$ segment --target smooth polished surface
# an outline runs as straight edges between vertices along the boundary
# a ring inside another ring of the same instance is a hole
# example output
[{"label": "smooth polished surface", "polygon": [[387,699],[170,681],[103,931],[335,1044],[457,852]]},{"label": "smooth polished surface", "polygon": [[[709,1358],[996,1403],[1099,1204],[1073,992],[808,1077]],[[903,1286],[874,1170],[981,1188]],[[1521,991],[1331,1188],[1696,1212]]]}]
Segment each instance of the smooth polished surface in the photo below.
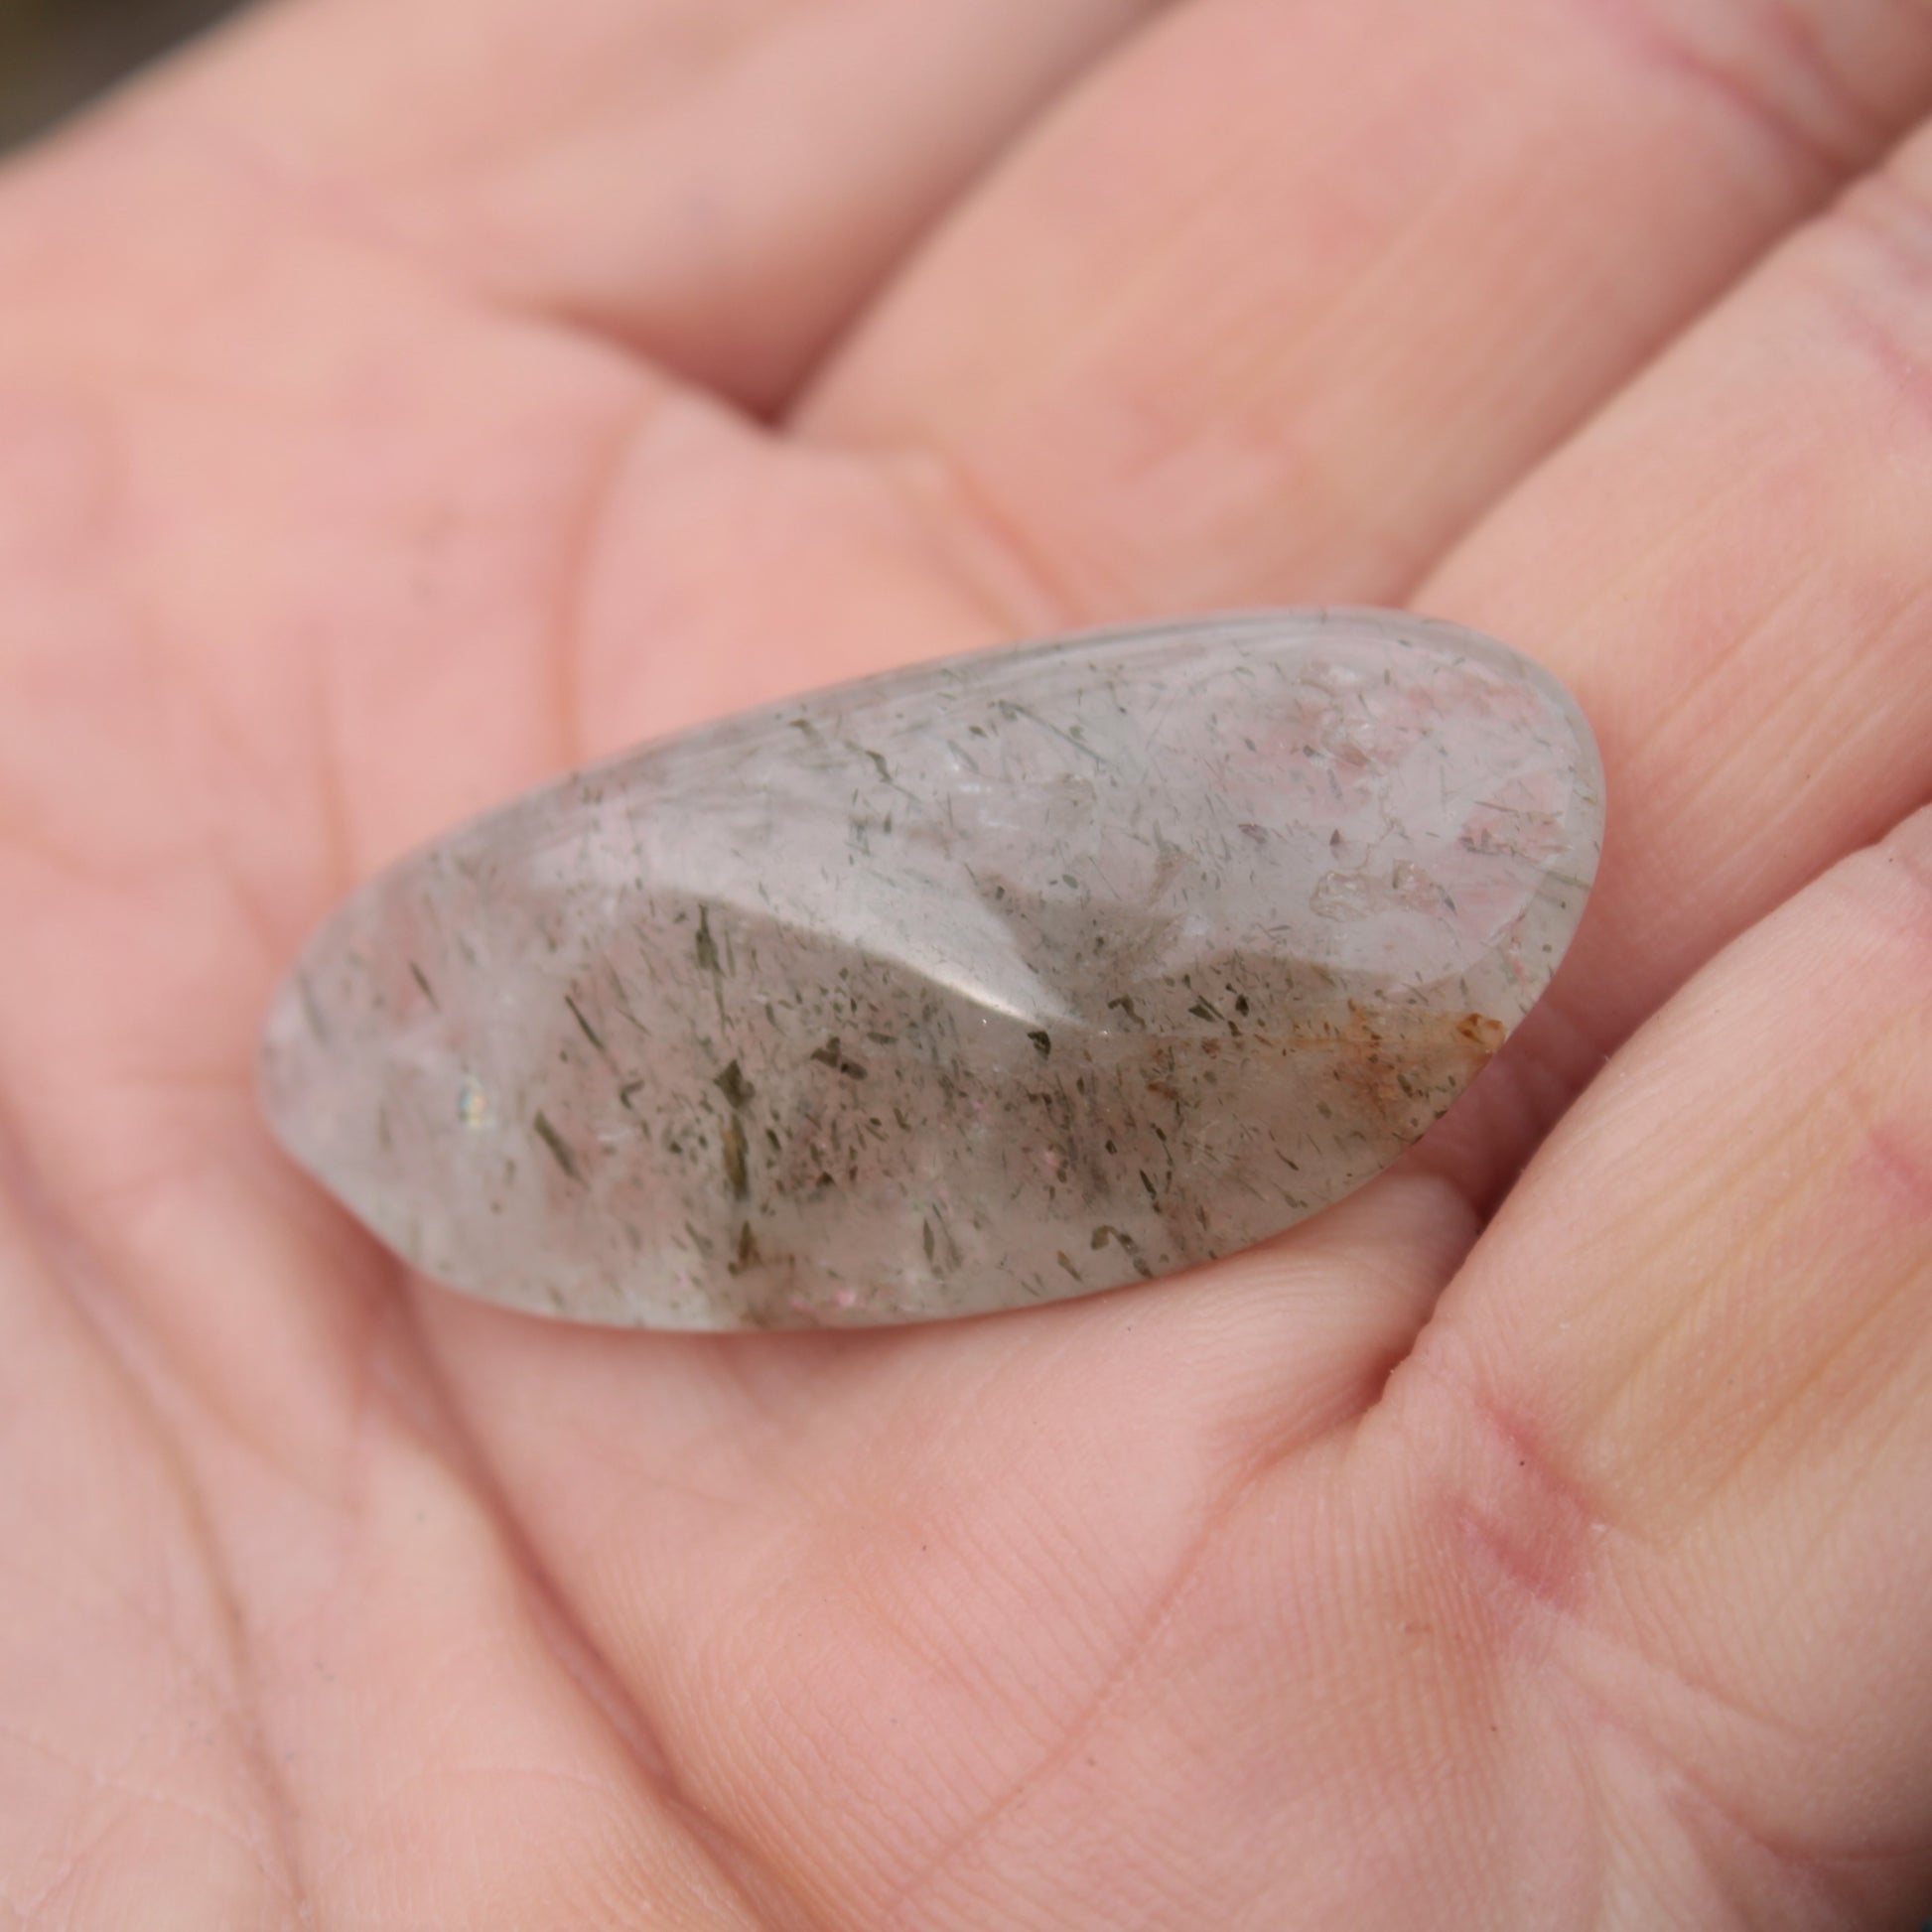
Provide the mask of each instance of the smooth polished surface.
[{"label": "smooth polished surface", "polygon": [[1510,650],[1460,629],[1393,613],[1265,613],[1089,635],[902,670],[707,727],[582,772],[470,825],[361,888],[307,948],[270,1014],[262,1057],[265,1105],[287,1149],[401,1255],[439,1281],[511,1305],[593,1321],[703,1329],[881,1323],[1020,1308],[1161,1275],[1255,1243],[1378,1173],[1445,1111],[1543,991],[1580,919],[1601,840],[1602,776],[1587,726],[1558,684]]}]

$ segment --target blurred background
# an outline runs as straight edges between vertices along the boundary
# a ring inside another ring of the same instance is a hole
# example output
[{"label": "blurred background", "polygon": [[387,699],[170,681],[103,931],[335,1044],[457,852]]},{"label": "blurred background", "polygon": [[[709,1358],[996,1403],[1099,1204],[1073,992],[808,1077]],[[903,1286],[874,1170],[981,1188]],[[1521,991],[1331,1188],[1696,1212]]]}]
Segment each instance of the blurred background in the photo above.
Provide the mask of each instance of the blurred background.
[{"label": "blurred background", "polygon": [[234,7],[235,0],[0,0],[0,149],[24,140],[148,60]]}]

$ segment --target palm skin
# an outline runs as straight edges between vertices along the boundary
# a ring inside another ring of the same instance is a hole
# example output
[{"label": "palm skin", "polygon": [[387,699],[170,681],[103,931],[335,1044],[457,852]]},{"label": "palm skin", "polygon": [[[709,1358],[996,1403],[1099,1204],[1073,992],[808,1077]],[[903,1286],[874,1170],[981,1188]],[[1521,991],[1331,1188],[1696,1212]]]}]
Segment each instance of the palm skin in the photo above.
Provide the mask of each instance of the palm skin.
[{"label": "palm skin", "polygon": [[[1269,3],[852,6],[307,0],[252,24],[21,164],[0,199],[0,1920],[26,1925],[1279,1928],[1904,1925],[1932,1882],[1932,1386],[1931,831],[1907,814],[1932,790],[1922,143],[1867,171],[1932,100],[1932,22],[1898,5]],[[1031,631],[1175,609],[1329,598],[1413,600],[1512,636],[1572,680],[1603,737],[1614,819],[1599,899],[1553,997],[1439,1137],[1376,1186],[1283,1239],[1189,1278],[1015,1317],[884,1334],[714,1340],[570,1331],[472,1306],[401,1275],[275,1155],[252,1104],[252,1035],[278,970],[340,893],[389,856],[565,763],[777,691]]]}]

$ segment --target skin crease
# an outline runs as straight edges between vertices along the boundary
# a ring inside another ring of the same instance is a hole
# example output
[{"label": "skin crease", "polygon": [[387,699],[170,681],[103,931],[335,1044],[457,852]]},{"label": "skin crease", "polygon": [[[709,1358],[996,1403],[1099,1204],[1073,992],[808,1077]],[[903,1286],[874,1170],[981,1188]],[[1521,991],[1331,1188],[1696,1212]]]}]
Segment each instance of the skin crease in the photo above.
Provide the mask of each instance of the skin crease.
[{"label": "skin crease", "polygon": [[[1297,1929],[1911,1926],[1932,1891],[1932,12],[1910,0],[287,0],[12,165],[0,188],[0,1926]],[[609,1335],[530,1323],[406,1280],[272,1152],[251,1101],[252,1035],[277,970],[344,889],[413,842],[572,760],[782,690],[1033,631],[1204,605],[1398,599],[1510,636],[1572,682],[1603,741],[1612,828],[1596,901],[1551,997],[1439,1136],[1376,1186],[1266,1248],[1173,1283],[949,1329],[745,1341]]]}]

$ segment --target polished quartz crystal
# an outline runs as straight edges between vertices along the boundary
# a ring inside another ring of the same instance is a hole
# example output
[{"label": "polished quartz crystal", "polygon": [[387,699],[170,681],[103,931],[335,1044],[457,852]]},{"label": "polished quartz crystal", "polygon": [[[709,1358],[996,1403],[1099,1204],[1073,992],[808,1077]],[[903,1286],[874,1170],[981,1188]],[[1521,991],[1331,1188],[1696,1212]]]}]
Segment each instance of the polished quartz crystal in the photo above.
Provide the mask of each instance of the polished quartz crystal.
[{"label": "polished quartz crystal", "polygon": [[436,1280],[516,1307],[593,1321],[702,1330],[870,1324],[1023,1308],[1163,1275],[1252,1244],[1313,1212],[1379,1173],[1446,1110],[1543,991],[1576,927],[1597,859],[1603,799],[1591,734],[1562,687],[1509,649],[1457,628],[1402,615],[1335,610],[1179,621],[924,665],[727,720],[585,770],[469,825],[364,885],[307,946],[270,1013],[262,1057],[265,1105],[286,1148],[397,1252]]}]

